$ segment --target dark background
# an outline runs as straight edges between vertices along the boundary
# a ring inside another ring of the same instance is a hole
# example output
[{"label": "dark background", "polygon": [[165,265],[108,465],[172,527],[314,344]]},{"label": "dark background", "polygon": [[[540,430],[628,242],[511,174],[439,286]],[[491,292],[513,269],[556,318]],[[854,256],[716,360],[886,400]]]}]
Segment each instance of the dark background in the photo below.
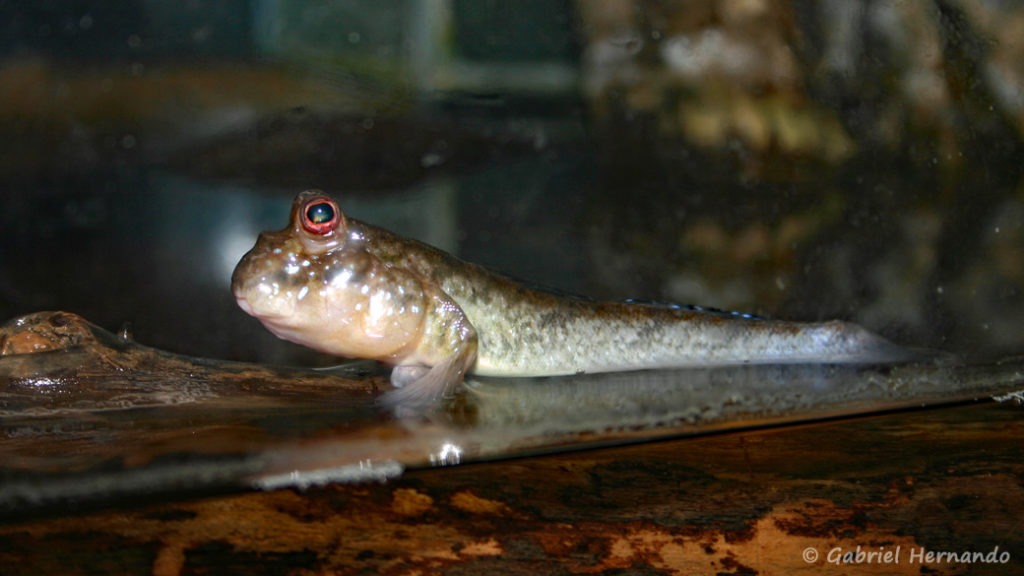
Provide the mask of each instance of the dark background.
[{"label": "dark background", "polygon": [[328,362],[275,339],[234,306],[228,285],[231,268],[261,229],[283,227],[291,197],[305,188],[320,188],[338,196],[349,213],[535,283],[601,298],[691,303],[793,319],[849,318],[906,345],[941,348],[971,357],[996,357],[1024,350],[1024,196],[1021,189],[1024,57],[1024,11],[1006,2],[599,2],[425,2],[119,2],[98,1],[0,2],[0,319],[49,308],[76,312],[112,331],[127,322],[139,342],[199,356],[295,363]]}]

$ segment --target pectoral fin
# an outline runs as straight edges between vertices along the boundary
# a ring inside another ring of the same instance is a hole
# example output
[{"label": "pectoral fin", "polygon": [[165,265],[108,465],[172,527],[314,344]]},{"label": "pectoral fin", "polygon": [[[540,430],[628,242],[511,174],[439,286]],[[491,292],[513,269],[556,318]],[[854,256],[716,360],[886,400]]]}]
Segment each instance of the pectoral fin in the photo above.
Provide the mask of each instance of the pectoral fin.
[{"label": "pectoral fin", "polygon": [[457,353],[452,355],[446,360],[433,366],[413,365],[400,365],[394,368],[391,377],[391,383],[397,388],[379,397],[378,402],[399,417],[412,417],[424,415],[442,407],[446,401],[452,398],[476,356],[476,340],[466,343]]}]

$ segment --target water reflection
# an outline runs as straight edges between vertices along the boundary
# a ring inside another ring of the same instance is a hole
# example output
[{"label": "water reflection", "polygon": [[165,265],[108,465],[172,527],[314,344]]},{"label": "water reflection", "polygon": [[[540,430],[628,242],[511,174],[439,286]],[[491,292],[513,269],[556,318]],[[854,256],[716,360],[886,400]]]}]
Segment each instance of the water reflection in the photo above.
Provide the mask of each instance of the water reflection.
[{"label": "water reflection", "polygon": [[430,456],[430,463],[437,466],[457,465],[461,463],[463,449],[458,445],[452,442],[445,442],[437,453]]},{"label": "water reflection", "polygon": [[253,481],[253,486],[260,489],[271,490],[282,488],[297,488],[302,490],[315,486],[321,486],[333,483],[345,483],[382,482],[399,477],[405,469],[400,463],[393,461],[386,461],[377,463],[367,460],[355,464],[339,466],[332,468],[322,468],[309,471],[297,470],[281,474],[262,475]]},{"label": "water reflection", "polygon": [[898,407],[908,400],[923,404],[949,398],[952,392],[968,397],[985,384],[970,379],[981,377],[946,359],[932,362],[895,365],[816,364],[740,365],[586,375],[566,378],[506,379],[472,378],[466,385],[481,428],[519,427],[558,434],[616,428],[671,427],[700,430],[722,423],[755,419],[793,418],[800,414],[819,417]]}]

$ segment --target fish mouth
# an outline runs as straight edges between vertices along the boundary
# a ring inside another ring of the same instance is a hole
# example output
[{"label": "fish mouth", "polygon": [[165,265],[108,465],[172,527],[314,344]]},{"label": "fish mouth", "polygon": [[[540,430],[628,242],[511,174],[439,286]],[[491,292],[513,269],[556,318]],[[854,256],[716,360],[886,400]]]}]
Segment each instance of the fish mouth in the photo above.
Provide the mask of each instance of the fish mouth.
[{"label": "fish mouth", "polygon": [[248,299],[243,296],[236,296],[236,301],[239,307],[245,312],[251,316],[256,316],[255,312],[252,306],[249,302]]},{"label": "fish mouth", "polygon": [[262,322],[280,322],[286,320],[293,315],[277,312],[272,312],[264,310],[257,310],[249,300],[244,296],[236,296],[236,301],[239,307],[246,313],[256,318]]}]

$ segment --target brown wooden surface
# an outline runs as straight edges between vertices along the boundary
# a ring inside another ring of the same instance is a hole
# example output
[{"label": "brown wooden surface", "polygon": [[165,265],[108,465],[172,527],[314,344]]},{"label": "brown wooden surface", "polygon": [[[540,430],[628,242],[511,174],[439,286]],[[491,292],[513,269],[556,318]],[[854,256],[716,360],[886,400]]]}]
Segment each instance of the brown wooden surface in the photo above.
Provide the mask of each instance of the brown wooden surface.
[{"label": "brown wooden surface", "polygon": [[[735,434],[726,434],[567,454],[408,472],[389,484],[335,485],[306,491],[280,490],[67,517],[0,526],[0,565],[7,574],[145,573],[168,574],[511,574],[783,574],[816,573],[870,574],[979,573],[1018,574],[1024,567],[1024,441],[1021,409],[1008,405],[982,404]],[[1010,555],[1007,564],[922,563],[910,560],[913,551],[990,552],[995,548]],[[863,551],[900,551],[899,562],[833,565],[824,561],[831,550],[854,551],[859,544]],[[803,560],[808,548],[820,554],[815,564]]]}]

